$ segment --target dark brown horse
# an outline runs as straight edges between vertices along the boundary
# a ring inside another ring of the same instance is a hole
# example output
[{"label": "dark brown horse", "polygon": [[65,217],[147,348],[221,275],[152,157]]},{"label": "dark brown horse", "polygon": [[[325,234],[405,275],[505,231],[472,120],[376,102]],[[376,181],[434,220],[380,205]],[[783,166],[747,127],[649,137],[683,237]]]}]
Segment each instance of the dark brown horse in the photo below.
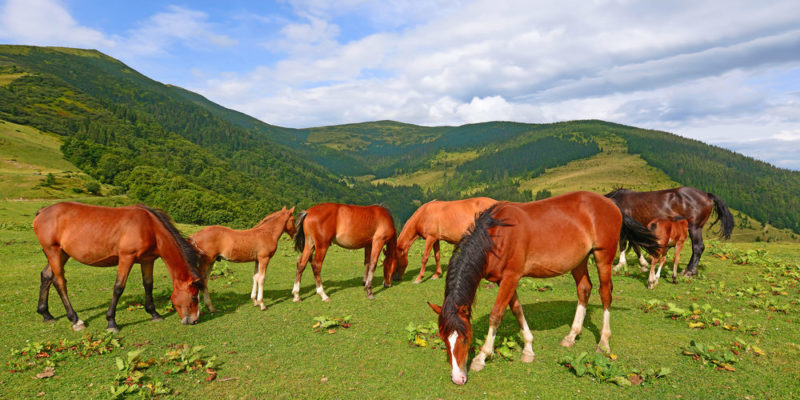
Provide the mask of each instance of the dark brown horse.
[{"label": "dark brown horse", "polygon": [[200,250],[200,268],[205,288],[204,293],[205,303],[210,312],[216,312],[211,302],[207,285],[209,276],[215,261],[221,259],[237,263],[255,261],[251,298],[255,307],[259,306],[262,311],[266,309],[263,300],[263,285],[268,264],[277,249],[279,237],[285,232],[293,238],[296,231],[295,220],[293,216],[294,208],[288,209],[284,208],[265,217],[262,221],[252,228],[247,230],[236,230],[222,226],[211,226],[195,233],[189,237]]},{"label": "dark brown horse", "polygon": [[316,291],[324,301],[329,301],[329,297],[324,293],[320,272],[327,251],[332,242],[346,249],[365,249],[363,281],[367,297],[372,300],[372,281],[378,258],[385,244],[383,269],[385,287],[391,286],[391,275],[396,265],[396,232],[391,213],[381,205],[363,206],[329,203],[320,203],[301,213],[298,219],[295,240],[295,249],[302,252],[298,260],[296,279],[292,291],[295,303],[300,301],[299,291],[302,274],[313,252],[312,267],[316,285]]},{"label": "dark brown horse", "polygon": [[[666,260],[666,255],[669,248],[675,247],[675,253],[673,267],[672,282],[676,283],[678,265],[682,248],[687,236],[687,232],[689,224],[688,220],[681,218],[677,220],[663,219],[655,219],[647,224],[648,228],[657,236],[659,247],[657,254],[653,255],[650,262],[650,273],[648,281],[648,288],[652,290],[660,278],[661,270]],[[658,265],[657,272],[654,272],[657,263]]]},{"label": "dark brown horse", "polygon": [[[705,248],[702,236],[703,228],[712,212],[716,210],[717,218],[711,225],[721,221],[720,236],[729,239],[735,223],[733,217],[726,205],[718,196],[692,187],[681,187],[677,188],[647,192],[638,192],[622,188],[605,195],[619,204],[623,212],[631,217],[641,224],[645,224],[655,219],[673,219],[681,217],[690,221],[688,230],[692,243],[692,255],[683,275],[690,276],[696,275],[699,260]],[[625,253],[627,243],[623,241],[621,245],[621,253],[619,263],[615,266],[615,270],[626,264]],[[648,264],[635,244],[633,248],[640,260],[643,269]]]},{"label": "dark brown horse", "polygon": [[426,265],[431,250],[433,247],[436,264],[436,270],[431,279],[438,279],[442,273],[440,255],[439,241],[443,240],[454,245],[460,240],[474,221],[476,215],[498,201],[487,197],[479,197],[453,201],[431,201],[418,208],[405,224],[398,238],[397,254],[398,258],[398,266],[393,276],[393,280],[400,280],[408,265],[408,250],[416,239],[420,237],[425,238],[425,245],[421,261],[421,270],[413,283],[420,283],[424,277]]},{"label": "dark brown horse", "polygon": [[510,307],[519,323],[524,342],[522,362],[531,362],[534,357],[532,345],[533,337],[528,327],[516,290],[518,282],[522,277],[550,278],[571,272],[577,285],[578,304],[570,332],[561,342],[561,346],[572,346],[581,330],[592,285],[589,278],[587,263],[590,255],[594,256],[600,282],[600,292],[603,308],[603,323],[598,350],[610,351],[608,340],[610,336],[610,308],[612,297],[611,269],[620,236],[654,252],[657,245],[651,232],[622,213],[616,204],[603,196],[589,192],[574,192],[543,200],[529,203],[499,203],[482,212],[478,217],[471,232],[458,243],[456,251],[449,263],[444,301],[441,307],[428,303],[439,315],[439,334],[445,342],[451,367],[451,380],[457,384],[465,384],[467,379],[465,367],[473,335],[471,323],[471,311],[478,285],[482,278],[499,284],[498,294],[491,312],[487,337],[480,351],[472,361],[471,370],[478,371],[484,367],[486,358],[492,355],[495,336],[506,307]]},{"label": "dark brown horse", "polygon": [[49,313],[48,298],[50,285],[54,284],[66,310],[66,314],[76,331],[84,328],[84,323],[79,319],[68,298],[64,269],[65,262],[71,257],[84,264],[100,267],[117,266],[117,276],[110,305],[106,315],[109,330],[118,332],[115,316],[118,301],[125,288],[128,276],[134,263],[140,263],[145,294],[145,309],[155,321],[163,319],[156,311],[152,296],[153,282],[153,266],[155,259],[162,257],[173,280],[172,302],[183,324],[196,324],[199,317],[198,290],[202,288],[196,249],[185,240],[163,212],[140,205],[115,208],[94,206],[71,202],[62,202],[40,210],[33,222],[33,228],[49,263],[42,271],[38,311],[47,323],[55,318]]}]

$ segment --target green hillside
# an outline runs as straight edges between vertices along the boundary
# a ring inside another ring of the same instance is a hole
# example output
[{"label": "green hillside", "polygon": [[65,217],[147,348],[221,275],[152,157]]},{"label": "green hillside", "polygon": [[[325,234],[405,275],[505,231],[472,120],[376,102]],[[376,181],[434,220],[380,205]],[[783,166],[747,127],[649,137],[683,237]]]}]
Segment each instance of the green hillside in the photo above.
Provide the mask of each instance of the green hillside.
[{"label": "green hillside", "polygon": [[360,204],[387,203],[401,224],[423,201],[481,195],[518,202],[578,189],[606,192],[620,186],[644,190],[690,185],[719,195],[733,208],[771,226],[800,231],[800,173],[777,168],[748,157],[671,134],[600,121],[576,121],[547,124],[492,122],[454,126],[427,127],[390,121],[381,121],[293,130],[267,124],[241,113],[222,107],[197,94],[178,87],[155,82],[114,59],[92,50],[0,45],[0,119],[36,129],[59,138],[64,158],[87,175],[70,185],[78,190],[90,180],[102,183],[100,194],[126,195],[132,200],[163,208],[178,221],[202,224],[225,223],[244,227],[284,204],[303,208],[319,202],[332,201]]}]

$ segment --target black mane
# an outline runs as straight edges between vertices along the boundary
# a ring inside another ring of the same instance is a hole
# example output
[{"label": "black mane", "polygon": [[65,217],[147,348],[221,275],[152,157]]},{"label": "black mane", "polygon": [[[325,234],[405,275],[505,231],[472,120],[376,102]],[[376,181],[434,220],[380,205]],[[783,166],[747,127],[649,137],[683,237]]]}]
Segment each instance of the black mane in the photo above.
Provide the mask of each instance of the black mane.
[{"label": "black mane", "polygon": [[458,309],[465,304],[471,310],[479,282],[483,278],[487,254],[494,249],[494,241],[487,230],[495,226],[510,226],[506,222],[493,217],[498,210],[498,203],[481,212],[476,218],[474,225],[462,238],[456,246],[452,257],[449,263],[446,281],[445,297],[440,316],[440,321],[444,322],[444,332],[457,331],[460,335],[465,333],[466,328],[463,322],[458,316]]},{"label": "black mane", "polygon": [[623,187],[619,187],[610,192],[606,194],[605,193],[605,197],[614,199],[613,198],[620,194],[634,192],[631,190]]},{"label": "black mane", "polygon": [[155,216],[167,230],[177,243],[184,257],[190,268],[190,272],[193,277],[197,279],[201,279],[201,274],[198,266],[199,262],[199,257],[197,249],[186,240],[174,225],[168,215],[164,212],[160,210],[151,208],[142,204],[138,205],[143,208]]}]

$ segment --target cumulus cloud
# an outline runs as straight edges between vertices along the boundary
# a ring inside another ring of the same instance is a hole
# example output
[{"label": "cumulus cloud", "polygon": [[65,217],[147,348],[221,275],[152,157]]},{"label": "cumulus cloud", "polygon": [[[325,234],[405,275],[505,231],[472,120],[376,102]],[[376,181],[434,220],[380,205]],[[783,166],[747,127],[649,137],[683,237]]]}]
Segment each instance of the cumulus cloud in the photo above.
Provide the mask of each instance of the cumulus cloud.
[{"label": "cumulus cloud", "polygon": [[237,40],[226,35],[215,32],[212,24],[208,20],[208,13],[176,6],[169,6],[166,11],[157,13],[141,23],[137,28],[129,32],[123,43],[126,50],[131,52],[135,55],[151,55],[165,53],[175,42],[201,50],[207,46],[216,47],[230,47],[238,44]]},{"label": "cumulus cloud", "polygon": [[81,25],[72,17],[60,0],[7,0],[0,10],[0,38],[21,44],[72,46],[87,48],[113,48],[115,44],[114,40],[101,32]]}]

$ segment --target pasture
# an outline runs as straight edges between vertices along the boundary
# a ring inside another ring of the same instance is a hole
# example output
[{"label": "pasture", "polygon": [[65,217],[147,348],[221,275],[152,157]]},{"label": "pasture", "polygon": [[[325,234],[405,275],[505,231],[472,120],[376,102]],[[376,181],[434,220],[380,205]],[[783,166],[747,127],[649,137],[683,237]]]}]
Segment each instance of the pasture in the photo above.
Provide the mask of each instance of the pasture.
[{"label": "pasture", "polygon": [[[589,265],[593,287],[583,332],[572,349],[558,346],[571,324],[577,301],[573,279],[570,275],[548,280],[523,279],[518,292],[534,338],[535,360],[529,364],[520,363],[517,349],[509,362],[496,354],[483,371],[470,373],[468,383],[460,388],[450,382],[446,353],[428,335],[424,348],[410,344],[407,325],[432,325],[437,318],[424,302],[442,303],[445,279],[431,280],[433,257],[424,283],[410,283],[418,272],[422,241],[412,246],[404,280],[384,290],[379,270],[373,281],[375,300],[366,300],[361,283],[363,252],[330,247],[321,275],[330,303],[321,302],[315,291],[310,267],[303,277],[300,303],[293,303],[291,292],[297,257],[288,238],[284,235],[267,271],[264,295],[267,311],[261,311],[249,300],[254,265],[217,262],[215,270],[228,272],[209,283],[217,314],[203,314],[197,326],[181,326],[175,313],[167,310],[172,285],[162,261],[156,261],[154,294],[157,308],[166,320],[154,323],[142,308],[144,296],[138,267],[134,267],[116,316],[121,332],[115,336],[122,347],[86,358],[70,352],[56,362],[52,378],[32,379],[44,370],[46,360],[38,359],[30,366],[21,365],[11,351],[66,339],[77,340],[102,333],[116,270],[87,267],[70,261],[65,268],[72,305],[88,326],[84,332],[72,332],[57,294],[52,290],[49,306],[57,322],[45,325],[36,311],[39,274],[46,261],[29,225],[37,209],[53,201],[1,201],[0,208],[0,319],[4,336],[0,344],[2,397],[13,398],[108,398],[117,373],[117,357],[124,359],[129,351],[140,350],[142,360],[155,359],[141,378],[144,383],[160,382],[172,393],[161,397],[278,398],[575,398],[795,398],[800,396],[800,304],[800,247],[795,243],[708,242],[697,277],[674,285],[663,279],[653,291],[647,289],[647,274],[630,264],[625,273],[614,276],[610,345],[617,371],[669,370],[665,377],[647,379],[640,385],[620,386],[586,376],[577,377],[557,361],[564,356],[576,357],[584,351],[594,358],[602,319],[596,271]],[[181,345],[202,346],[201,357],[216,359],[215,380],[204,369],[170,374],[177,361],[165,362],[166,354]],[[483,281],[472,313],[476,339],[484,339],[497,288]],[[716,355],[733,349],[735,361],[716,364],[683,354],[692,342],[717,346]],[[518,326],[511,312],[506,312],[495,343],[517,338]],[[316,317],[340,318],[351,316],[349,328],[313,329]],[[452,245],[442,244],[442,264],[451,257]],[[186,236],[201,227],[181,225]],[[689,261],[690,248],[686,245],[680,259]]]}]

